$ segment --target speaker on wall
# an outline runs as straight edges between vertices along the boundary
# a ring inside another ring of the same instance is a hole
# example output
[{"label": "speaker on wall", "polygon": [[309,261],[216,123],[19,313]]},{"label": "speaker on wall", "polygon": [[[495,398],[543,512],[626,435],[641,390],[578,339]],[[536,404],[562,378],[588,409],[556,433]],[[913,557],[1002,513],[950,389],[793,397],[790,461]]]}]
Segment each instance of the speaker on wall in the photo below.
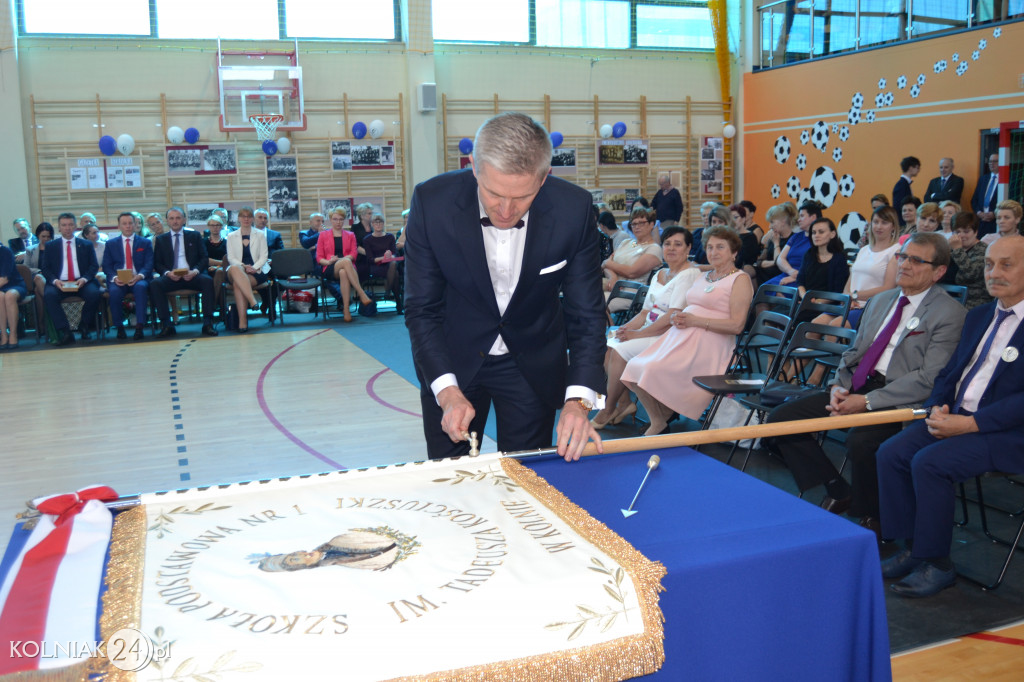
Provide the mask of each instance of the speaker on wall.
[{"label": "speaker on wall", "polygon": [[436,83],[422,83],[418,85],[419,103],[418,108],[420,112],[431,112],[437,110],[437,102]]}]

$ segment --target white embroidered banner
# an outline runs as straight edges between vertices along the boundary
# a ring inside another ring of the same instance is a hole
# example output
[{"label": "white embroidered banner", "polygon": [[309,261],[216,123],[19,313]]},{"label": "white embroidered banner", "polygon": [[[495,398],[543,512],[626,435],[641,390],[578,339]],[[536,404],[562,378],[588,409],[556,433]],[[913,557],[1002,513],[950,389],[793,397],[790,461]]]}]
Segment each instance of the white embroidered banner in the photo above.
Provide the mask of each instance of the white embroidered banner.
[{"label": "white embroidered banner", "polygon": [[[413,677],[431,679],[563,679],[618,680],[655,671],[663,660],[661,619],[656,597],[665,568],[648,560],[517,462],[486,456],[143,497],[144,509],[121,515],[118,524],[125,535],[142,534],[145,513],[145,567],[141,575],[141,618],[112,612],[111,628],[135,622],[167,656],[136,673],[138,681],[177,678],[260,680],[312,679],[377,680]],[[113,606],[134,589],[130,575],[109,596]]]}]

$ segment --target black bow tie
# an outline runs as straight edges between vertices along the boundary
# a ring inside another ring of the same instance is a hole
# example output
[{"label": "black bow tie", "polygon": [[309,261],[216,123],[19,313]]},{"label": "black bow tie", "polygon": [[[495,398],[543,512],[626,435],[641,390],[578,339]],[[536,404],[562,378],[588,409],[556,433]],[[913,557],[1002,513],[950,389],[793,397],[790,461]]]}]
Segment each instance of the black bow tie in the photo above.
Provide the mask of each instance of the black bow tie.
[{"label": "black bow tie", "polygon": [[[485,216],[480,218],[480,222],[482,226],[494,226],[492,222],[488,217]],[[519,220],[517,223],[511,227],[517,229],[523,228],[525,224],[523,220]],[[503,228],[497,228],[500,229],[505,229]]]}]

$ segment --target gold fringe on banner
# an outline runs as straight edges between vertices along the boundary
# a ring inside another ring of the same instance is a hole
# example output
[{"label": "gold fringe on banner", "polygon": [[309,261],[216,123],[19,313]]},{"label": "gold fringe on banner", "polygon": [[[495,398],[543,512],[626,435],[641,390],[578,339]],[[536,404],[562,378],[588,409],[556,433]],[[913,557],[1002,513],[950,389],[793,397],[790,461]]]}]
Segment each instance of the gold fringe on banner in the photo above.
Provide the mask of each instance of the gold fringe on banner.
[{"label": "gold fringe on banner", "polygon": [[708,0],[707,4],[711,19],[712,31],[715,47],[715,53],[721,86],[722,102],[731,102],[730,50],[728,39],[726,0]]},{"label": "gold fringe on banner", "polygon": [[396,678],[390,682],[418,680],[437,682],[479,682],[485,680],[520,682],[580,680],[585,681],[615,682],[653,673],[660,669],[664,662],[663,625],[664,619],[658,603],[658,594],[664,590],[660,582],[668,572],[660,562],[652,562],[626,541],[572,502],[544,479],[514,459],[506,458],[501,460],[504,471],[513,481],[544,504],[577,532],[623,566],[631,578],[637,592],[644,628],[643,634],[624,637],[597,645],[483,665],[439,672],[424,676]]},{"label": "gold fringe on banner", "polygon": [[[121,628],[140,628],[145,555],[146,531],[146,508],[141,505],[117,514],[112,531],[109,562],[105,579],[107,588],[103,598],[103,612],[100,619],[100,632],[105,642]],[[104,682],[134,682],[136,673],[120,670],[109,664],[105,671]]]}]

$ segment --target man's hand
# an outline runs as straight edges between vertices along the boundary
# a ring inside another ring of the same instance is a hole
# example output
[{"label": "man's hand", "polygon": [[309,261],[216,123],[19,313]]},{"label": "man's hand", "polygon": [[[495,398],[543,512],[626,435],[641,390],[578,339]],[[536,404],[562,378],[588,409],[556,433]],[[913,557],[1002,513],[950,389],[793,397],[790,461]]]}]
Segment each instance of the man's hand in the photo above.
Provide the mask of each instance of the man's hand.
[{"label": "man's hand", "polygon": [[603,453],[603,447],[601,439],[589,421],[587,412],[582,404],[574,399],[566,402],[561,411],[556,429],[557,439],[557,452],[568,461],[574,461],[579,459],[588,441],[593,441],[599,453]]},{"label": "man's hand", "polygon": [[829,413],[833,415],[841,415],[856,414],[866,412],[866,400],[864,395],[851,393],[846,389],[837,386],[832,389],[830,403],[826,408]]},{"label": "man's hand", "polygon": [[475,410],[472,405],[457,386],[448,386],[437,395],[439,405],[443,411],[441,425],[443,430],[453,442],[460,442],[468,439],[468,431],[471,422],[475,415]]},{"label": "man's hand", "polygon": [[929,434],[936,438],[941,439],[964,434],[978,432],[979,428],[973,416],[950,414],[948,405],[934,406],[930,415],[925,421]]},{"label": "man's hand", "polygon": [[88,281],[84,278],[79,277],[81,278],[76,279],[74,283],[79,288],[84,287],[87,282]]},{"label": "man's hand", "polygon": [[111,280],[114,285],[121,286],[125,286],[126,284],[119,279],[118,276],[114,275],[116,276]]},{"label": "man's hand", "polygon": [[177,275],[172,271],[168,271],[164,276],[172,281],[176,282],[181,281],[182,277]]},{"label": "man's hand", "polygon": [[199,273],[197,269],[190,269],[186,274],[183,279],[186,281],[190,281],[196,277]]}]

